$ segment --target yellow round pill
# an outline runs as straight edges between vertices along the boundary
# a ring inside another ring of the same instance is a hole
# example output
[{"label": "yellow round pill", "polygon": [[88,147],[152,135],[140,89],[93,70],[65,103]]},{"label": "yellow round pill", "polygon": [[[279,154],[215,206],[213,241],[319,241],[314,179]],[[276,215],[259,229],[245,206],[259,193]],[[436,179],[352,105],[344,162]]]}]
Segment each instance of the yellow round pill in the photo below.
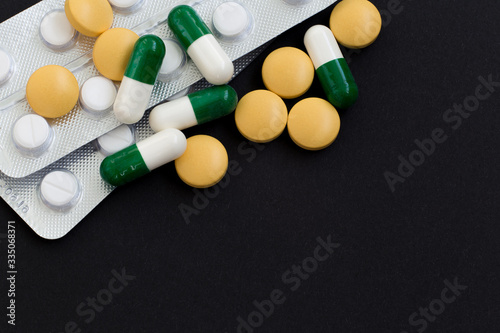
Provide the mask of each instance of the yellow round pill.
[{"label": "yellow round pill", "polygon": [[123,77],[135,44],[139,37],[135,32],[124,28],[113,28],[103,33],[96,41],[93,50],[93,58],[94,64],[100,73],[107,78],[116,81],[121,81]]},{"label": "yellow round pill", "polygon": [[228,155],[226,150],[220,141],[210,136],[204,135],[197,135],[187,139],[187,148],[182,156],[175,160],[175,166],[177,173],[183,182],[195,188],[206,188],[217,184],[224,176],[228,167]]},{"label": "yellow round pill", "polygon": [[312,61],[306,53],[299,49],[291,47],[284,47],[273,51],[268,55],[263,64],[262,71],[263,81],[267,89],[286,99],[296,98],[304,94],[310,87],[313,81],[315,71]]},{"label": "yellow round pill", "polygon": [[66,0],[65,5],[65,12],[69,21],[74,28],[85,36],[94,37],[98,36],[111,27],[113,20],[113,12],[111,6],[107,0]]},{"label": "yellow round pill", "polygon": [[255,90],[243,96],[237,105],[235,112],[235,117],[236,125],[240,133],[246,138],[251,141],[261,143],[269,142],[277,138],[284,130],[286,126],[288,115],[286,104],[279,96],[272,92],[265,90]]},{"label": "yellow round pill", "polygon": [[340,118],[336,109],[328,101],[318,98],[307,98],[294,105],[289,114],[288,127],[288,131],[291,138],[296,144],[302,148],[309,150],[319,150],[328,147],[336,138],[340,129]]},{"label": "yellow round pill", "polygon": [[346,47],[354,49],[358,49],[366,47],[373,43],[379,35],[382,25],[382,21],[380,13],[374,5],[370,1],[364,0],[343,0],[335,6],[330,17],[330,27],[335,37],[339,43]]},{"label": "yellow round pill", "polygon": [[33,73],[29,79],[26,88],[26,97],[29,104],[36,113],[47,118],[56,118],[64,115],[71,111],[77,103],[79,95],[79,88],[78,83],[74,75],[67,69],[61,66],[55,65],[49,65],[40,68]]}]

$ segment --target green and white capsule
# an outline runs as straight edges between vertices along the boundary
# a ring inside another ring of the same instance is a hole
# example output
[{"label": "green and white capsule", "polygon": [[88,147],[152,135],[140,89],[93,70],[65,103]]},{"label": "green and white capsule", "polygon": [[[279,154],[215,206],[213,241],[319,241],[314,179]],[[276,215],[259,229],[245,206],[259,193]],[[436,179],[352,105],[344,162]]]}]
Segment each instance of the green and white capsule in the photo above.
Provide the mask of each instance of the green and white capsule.
[{"label": "green and white capsule", "polygon": [[235,110],[238,102],[238,98],[237,94],[233,88],[227,85],[215,86],[199,91],[190,94],[186,96],[155,107],[151,112],[149,118],[149,122],[152,129],[156,132],[169,128],[175,128],[181,130],[216,119],[229,114]]},{"label": "green and white capsule", "polygon": [[127,124],[132,124],[138,122],[142,117],[149,104],[150,97],[165,55],[165,45],[161,38],[154,35],[146,35],[139,38],[135,44],[132,54],[116,97],[113,109],[116,117],[120,122]]},{"label": "green and white capsule", "polygon": [[112,185],[117,186],[125,184],[138,178],[161,166],[178,158],[185,152],[187,145],[186,138],[182,132],[176,129],[171,128],[157,133],[148,138],[105,158],[100,166],[100,173],[103,180]]},{"label": "green and white capsule", "polygon": [[358,89],[351,72],[344,58],[336,40],[332,32],[328,27],[321,25],[316,25],[308,29],[304,38],[304,42],[308,53],[314,65],[316,72],[329,101],[334,106],[341,109],[345,109],[354,104],[358,97]]},{"label": "green and white capsule", "polygon": [[215,85],[221,85],[229,82],[233,75],[234,71],[234,67],[232,62],[217,41],[208,27],[199,16],[193,8],[187,5],[181,5],[172,9],[168,17],[168,24],[170,28],[206,80]]}]

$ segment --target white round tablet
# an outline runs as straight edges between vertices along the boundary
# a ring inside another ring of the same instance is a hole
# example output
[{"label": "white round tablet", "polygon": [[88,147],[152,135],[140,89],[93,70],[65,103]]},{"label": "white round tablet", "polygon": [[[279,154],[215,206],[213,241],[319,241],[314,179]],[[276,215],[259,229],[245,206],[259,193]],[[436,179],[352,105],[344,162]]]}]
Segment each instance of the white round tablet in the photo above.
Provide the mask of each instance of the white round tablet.
[{"label": "white round tablet", "polygon": [[221,40],[229,42],[239,41],[247,37],[251,31],[253,24],[252,17],[246,8],[240,3],[232,1],[228,1],[223,3],[216,8],[213,15],[212,21],[215,35]]},{"label": "white round tablet", "polygon": [[114,82],[102,76],[94,76],[85,81],[81,88],[79,99],[81,107],[92,115],[95,116],[101,116],[106,112],[111,110],[117,94],[117,89]]},{"label": "white round tablet", "polygon": [[103,135],[97,139],[97,144],[98,148],[103,155],[108,156],[113,154],[117,152],[134,144],[135,140],[135,132],[133,127],[124,124],[109,132]]},{"label": "white round tablet", "polygon": [[40,184],[40,197],[43,203],[50,208],[59,211],[65,211],[70,209],[77,204],[81,194],[81,189],[79,181],[74,174],[67,170],[56,170],[47,174],[42,180]]},{"label": "white round tablet", "polygon": [[48,12],[42,19],[39,30],[40,36],[43,42],[49,47],[56,50],[66,49],[74,45],[78,36],[78,32],[73,27],[68,20],[64,10],[60,9]]},{"label": "white round tablet", "polygon": [[110,4],[115,11],[128,13],[136,11],[141,7],[144,2],[143,0],[108,0]]},{"label": "white round tablet", "polygon": [[286,3],[290,5],[297,6],[302,6],[307,4],[312,1],[310,0],[282,0]]},{"label": "white round tablet", "polygon": [[0,85],[8,81],[11,77],[14,71],[14,62],[12,58],[7,52],[0,48]]},{"label": "white round tablet", "polygon": [[172,39],[163,39],[166,50],[165,56],[161,67],[159,73],[159,79],[166,81],[173,80],[182,74],[185,65],[187,61],[187,57],[184,51],[178,42]]},{"label": "white round tablet", "polygon": [[52,141],[52,130],[45,118],[35,114],[27,114],[18,119],[13,125],[12,134],[12,139],[16,148],[22,153],[29,156],[35,157],[40,155],[48,149]]}]

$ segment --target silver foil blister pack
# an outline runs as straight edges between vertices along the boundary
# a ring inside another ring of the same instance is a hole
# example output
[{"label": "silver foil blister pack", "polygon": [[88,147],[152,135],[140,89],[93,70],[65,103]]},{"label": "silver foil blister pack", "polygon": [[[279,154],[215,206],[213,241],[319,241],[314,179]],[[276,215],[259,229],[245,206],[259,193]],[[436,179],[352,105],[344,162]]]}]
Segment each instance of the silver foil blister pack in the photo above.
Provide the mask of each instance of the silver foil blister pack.
[{"label": "silver foil blister pack", "polygon": [[[5,82],[0,82],[0,171],[10,177],[25,177],[47,166],[85,144],[120,125],[112,111],[97,119],[83,111],[79,104],[67,115],[48,121],[53,137],[46,150],[35,156],[23,153],[13,141],[11,132],[14,124],[20,117],[33,112],[25,98],[25,88],[30,75],[40,67],[51,64],[64,66],[74,74],[80,86],[89,78],[100,75],[92,62],[92,48],[96,39],[80,35],[75,37],[74,44],[61,50],[48,47],[40,36],[40,23],[45,16],[53,12],[64,8],[64,0],[45,0],[36,5],[0,24],[0,56],[7,56],[12,65],[8,67],[9,73],[3,75]],[[262,1],[240,0],[236,1],[247,9],[252,20],[251,29],[241,38],[228,39],[223,35],[215,33],[228,56],[233,61],[262,45],[278,35],[335,2],[330,0],[289,1],[280,0]],[[192,6],[212,30],[214,30],[213,16],[218,7],[229,1],[223,0],[180,1],[176,0],[147,0],[138,8],[131,12],[124,12],[114,7],[114,19],[112,27],[122,27],[130,29],[140,35],[151,33],[165,39],[175,39],[166,22],[170,9],[179,4],[187,4]],[[188,60],[179,76],[175,79],[160,77],[154,87],[149,108],[200,80],[202,76],[191,60]]]},{"label": "silver foil blister pack", "polygon": [[[14,178],[0,173],[0,195],[39,236],[48,239],[57,239],[63,237],[72,229],[108,195],[116,188],[102,181],[99,170],[102,159],[115,151],[110,151],[108,143],[101,141],[101,138],[108,137],[105,135],[83,146],[48,166],[28,176],[21,178]],[[129,142],[123,142],[123,138],[111,138],[112,141],[121,140],[124,147],[144,139],[154,134],[149,124],[149,111],[145,115],[138,123],[131,125],[123,125],[113,130],[118,132],[121,128],[130,130],[133,141]],[[261,53],[267,45],[265,44],[234,62],[235,70],[236,76]],[[178,97],[211,86],[206,80],[200,80],[190,87],[178,93]],[[42,181],[48,177],[55,176],[48,183],[53,195],[52,200],[45,200],[42,191]],[[56,208],[52,205],[62,198],[70,198]],[[73,193],[67,193],[73,190],[77,190],[72,198]]]}]

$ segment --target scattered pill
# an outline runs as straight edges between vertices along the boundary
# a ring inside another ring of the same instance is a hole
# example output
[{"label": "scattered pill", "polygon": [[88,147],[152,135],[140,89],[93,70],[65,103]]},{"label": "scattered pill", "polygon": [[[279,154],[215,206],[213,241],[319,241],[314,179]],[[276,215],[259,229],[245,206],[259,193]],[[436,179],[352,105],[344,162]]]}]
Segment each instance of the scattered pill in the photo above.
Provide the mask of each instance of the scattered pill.
[{"label": "scattered pill", "polygon": [[221,40],[227,42],[234,42],[241,41],[249,35],[253,27],[253,20],[249,12],[243,5],[238,2],[232,1],[228,1],[219,5],[214,12],[212,19],[214,34],[217,37]]},{"label": "scattered pill", "polygon": [[47,174],[42,180],[40,184],[40,198],[45,205],[50,208],[57,211],[66,211],[77,205],[81,195],[81,187],[79,182],[75,175],[69,171],[65,170],[56,170]]},{"label": "scattered pill", "polygon": [[108,156],[113,154],[132,145],[135,141],[134,128],[128,125],[123,124],[111,131],[101,136],[97,140],[97,147],[103,155]]},{"label": "scattered pill", "polygon": [[149,122],[152,129],[156,132],[169,128],[175,128],[181,130],[216,119],[229,114],[234,111],[238,102],[237,94],[234,89],[227,85],[215,86],[199,91],[192,93],[187,96],[165,103],[154,108],[151,112],[149,118]]},{"label": "scattered pill", "polygon": [[49,148],[53,138],[53,133],[51,128],[47,121],[41,116],[34,114],[27,114],[18,119],[13,126],[12,133],[12,137],[15,147],[22,153],[28,156],[35,157],[39,156]]},{"label": "scattered pill", "polygon": [[215,38],[208,27],[198,15],[192,7],[185,5],[181,5],[173,8],[168,17],[168,24],[170,28],[206,80],[215,85],[219,85],[227,83],[232,77],[234,72],[234,67],[232,62]]},{"label": "scattered pill", "polygon": [[346,61],[344,58],[332,32],[328,27],[321,25],[316,25],[308,29],[303,40],[314,65],[316,72],[329,101],[334,106],[341,109],[345,109],[354,104],[358,97],[358,88]]},{"label": "scattered pill", "polygon": [[123,77],[135,45],[139,37],[136,33],[128,29],[122,28],[113,28],[105,32],[96,39],[93,50],[93,59],[95,66],[100,73],[103,76],[114,81],[121,81]]},{"label": "scattered pill", "polygon": [[290,47],[282,47],[270,53],[263,63],[262,72],[263,81],[267,89],[286,99],[291,99],[299,97],[308,91],[312,84],[314,77],[314,67],[311,60],[305,52],[296,48]]},{"label": "scattered pill", "polygon": [[343,0],[335,6],[330,17],[330,27],[335,37],[339,43],[346,47],[354,49],[358,49],[366,47],[373,43],[380,33],[382,25],[382,21],[380,13],[374,5],[370,1],[364,0]]},{"label": "scattered pill", "polygon": [[83,110],[94,116],[99,117],[105,115],[107,111],[111,110],[117,94],[117,89],[113,81],[101,76],[96,76],[90,78],[85,81],[81,88],[79,100]]},{"label": "scattered pill", "polygon": [[55,118],[60,117],[70,112],[77,103],[79,95],[79,88],[78,83],[75,77],[69,70],[64,67],[56,65],[47,65],[36,70],[29,79],[26,88],[26,97],[29,104],[36,113],[47,118]]},{"label": "scattered pill", "polygon": [[172,39],[163,39],[165,46],[166,51],[164,60],[160,69],[159,74],[159,79],[166,81],[170,81],[175,79],[181,75],[185,66],[187,61],[187,57],[184,51],[178,42]]},{"label": "scattered pill", "polygon": [[238,130],[247,139],[255,142],[262,143],[269,142],[277,138],[284,130],[286,126],[288,117],[287,108],[284,102],[279,96],[272,92],[265,90],[256,90],[247,94],[241,99],[236,108],[235,115],[235,119]]},{"label": "scattered pill", "polygon": [[39,33],[42,41],[49,47],[56,50],[64,50],[74,45],[78,36],[78,32],[73,27],[68,20],[63,9],[59,10],[54,10],[47,13],[43,18],[40,24]]},{"label": "scattered pill", "polygon": [[116,97],[113,109],[116,117],[120,122],[127,124],[132,124],[138,122],[142,117],[148,106],[156,79],[165,55],[165,46],[162,39],[154,35],[144,35],[138,39],[135,46]]},{"label": "scattered pill", "polygon": [[187,139],[187,148],[185,152],[182,156],[175,160],[175,166],[178,176],[188,185],[197,188],[205,188],[210,187],[218,183],[224,176],[228,167],[228,155],[226,150],[220,141],[210,136],[204,135],[197,135]]},{"label": "scattered pill", "polygon": [[165,164],[174,160],[181,156],[186,151],[186,139],[183,133],[176,129],[166,129],[147,138],[104,159],[100,167],[100,172],[102,179],[111,185],[116,186],[122,185],[134,180]]},{"label": "scattered pill", "polygon": [[328,147],[336,138],[340,129],[340,118],[337,111],[328,101],[318,98],[307,98],[300,101],[291,108],[288,120],[288,131],[291,138],[297,145],[304,149],[311,150],[319,150]]},{"label": "scattered pill", "polygon": [[11,78],[14,71],[14,62],[11,56],[7,52],[0,48],[0,85],[1,85],[5,83]]},{"label": "scattered pill", "polygon": [[137,11],[143,4],[145,0],[108,0],[112,7],[112,8],[118,12],[129,13]]},{"label": "scattered pill", "polygon": [[65,12],[68,19],[72,26],[83,35],[91,37],[96,37],[98,36],[111,27],[113,20],[113,12],[108,0],[65,0]]}]

